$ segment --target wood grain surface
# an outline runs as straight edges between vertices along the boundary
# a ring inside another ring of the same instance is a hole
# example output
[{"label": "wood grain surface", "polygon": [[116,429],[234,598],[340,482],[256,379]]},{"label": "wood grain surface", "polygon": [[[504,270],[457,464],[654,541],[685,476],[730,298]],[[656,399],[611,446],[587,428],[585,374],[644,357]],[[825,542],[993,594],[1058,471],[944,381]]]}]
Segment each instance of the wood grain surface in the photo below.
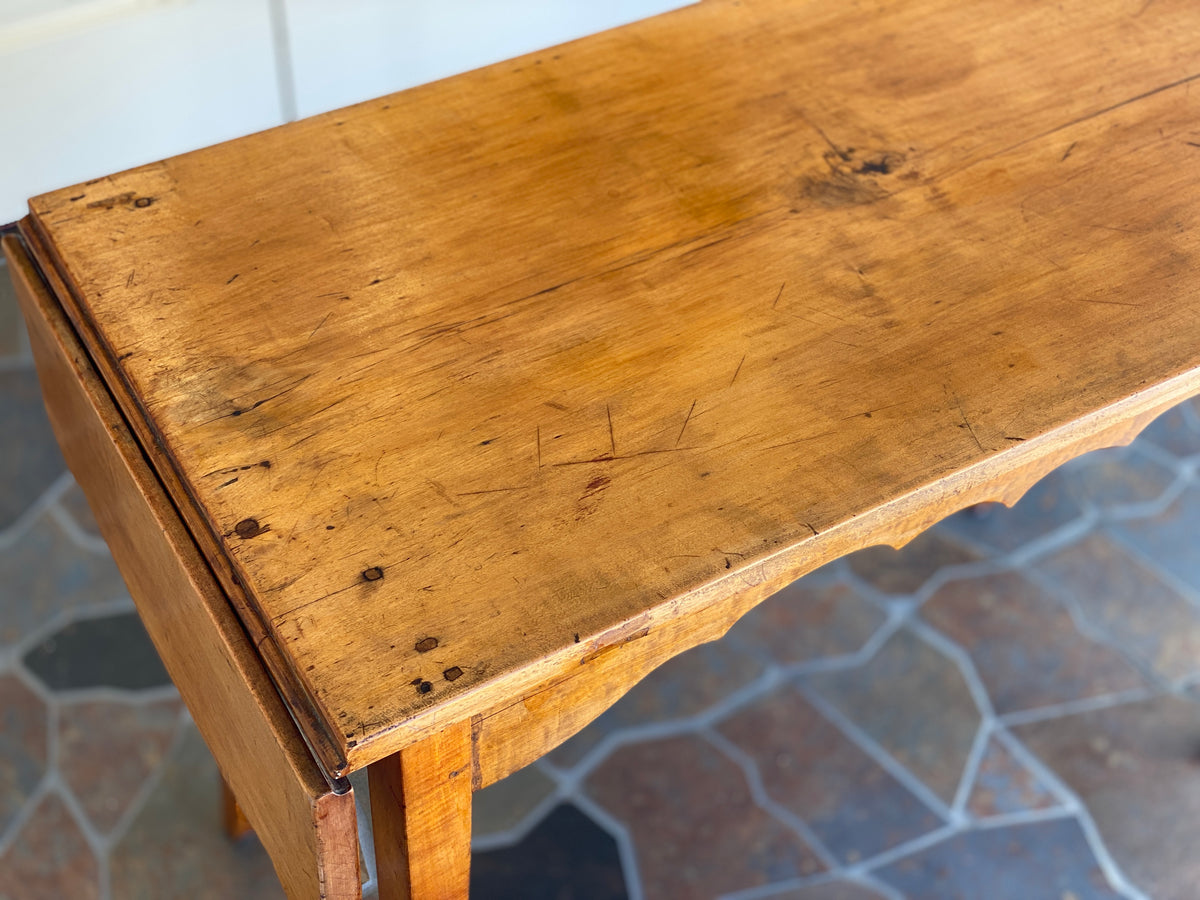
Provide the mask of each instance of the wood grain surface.
[{"label": "wood grain surface", "polygon": [[874,543],[897,542],[968,502],[1017,493],[1032,474],[1199,390],[1200,6],[1191,0],[898,0],[851,3],[709,0],[698,5],[540,53],[34,199],[27,223],[70,288],[69,309],[328,771],[354,770],[472,716],[480,723],[580,672],[565,697],[619,692],[648,667],[723,629],[760,596],[838,555]]},{"label": "wood grain surface", "polygon": [[335,793],[305,745],[260,658],[129,431],[58,304],[14,235],[3,238],[3,248],[26,321],[47,411],[66,460],[83,489],[150,636],[221,771],[228,813],[236,793],[242,825],[252,823],[291,900],[355,900],[361,896],[355,802],[348,783]]}]

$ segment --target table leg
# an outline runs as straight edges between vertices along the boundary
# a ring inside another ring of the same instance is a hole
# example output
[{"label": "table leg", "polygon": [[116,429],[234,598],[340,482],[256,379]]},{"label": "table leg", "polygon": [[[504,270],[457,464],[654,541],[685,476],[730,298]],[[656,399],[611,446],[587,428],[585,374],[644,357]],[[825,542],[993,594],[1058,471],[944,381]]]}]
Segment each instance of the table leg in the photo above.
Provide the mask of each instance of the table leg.
[{"label": "table leg", "polygon": [[236,797],[223,776],[219,779],[221,783],[222,815],[224,828],[228,837],[235,840],[252,830],[252,827],[238,803]]},{"label": "table leg", "polygon": [[468,897],[470,856],[472,775],[471,729],[468,721],[453,726],[372,765],[368,769],[374,839],[380,900],[464,900]]}]

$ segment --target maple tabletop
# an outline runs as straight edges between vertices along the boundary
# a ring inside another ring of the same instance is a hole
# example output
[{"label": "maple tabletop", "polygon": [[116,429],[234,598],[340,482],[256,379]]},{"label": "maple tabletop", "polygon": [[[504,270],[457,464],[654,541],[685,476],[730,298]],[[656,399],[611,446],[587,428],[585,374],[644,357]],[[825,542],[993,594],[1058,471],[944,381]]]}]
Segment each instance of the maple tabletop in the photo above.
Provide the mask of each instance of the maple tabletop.
[{"label": "maple tabletop", "polygon": [[70,289],[69,312],[327,769],[337,775],[382,758],[438,727],[522,699],[555,673],[741,595],[752,585],[779,585],[857,546],[900,541],[1014,472],[1061,460],[1063,448],[1200,391],[1200,179],[1200,6],[1188,0],[798,2],[709,0],[701,4],[525,57],[36,198],[24,228]]}]

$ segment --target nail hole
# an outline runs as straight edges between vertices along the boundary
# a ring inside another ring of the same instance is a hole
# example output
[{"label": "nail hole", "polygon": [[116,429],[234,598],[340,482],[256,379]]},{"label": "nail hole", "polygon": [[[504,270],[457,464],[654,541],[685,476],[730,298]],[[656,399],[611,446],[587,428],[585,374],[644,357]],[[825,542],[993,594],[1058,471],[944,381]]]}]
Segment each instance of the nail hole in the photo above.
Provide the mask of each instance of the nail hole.
[{"label": "nail hole", "polygon": [[235,527],[235,531],[238,536],[243,539],[247,539],[252,538],[260,534],[263,530],[258,521],[252,518],[247,518],[237,523]]}]

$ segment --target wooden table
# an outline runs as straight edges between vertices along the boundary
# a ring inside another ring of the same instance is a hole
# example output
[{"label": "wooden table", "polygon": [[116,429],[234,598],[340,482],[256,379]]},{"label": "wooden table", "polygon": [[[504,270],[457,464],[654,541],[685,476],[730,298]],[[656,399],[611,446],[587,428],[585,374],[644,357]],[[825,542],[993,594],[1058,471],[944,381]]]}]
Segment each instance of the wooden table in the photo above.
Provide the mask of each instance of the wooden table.
[{"label": "wooden table", "polygon": [[784,0],[706,0],[700,5],[416,89],[39,197],[6,243],[55,429],[169,670],[292,898],[359,896],[358,848],[347,773],[369,766],[381,897],[466,897],[472,794],[562,743],[668,657],[720,635],[753,605],[814,567],[869,544],[901,544],[949,512],[983,500],[1013,501],[1056,464],[1091,449],[1123,442],[1200,386],[1200,52],[1200,6],[1190,0],[791,2]]}]

